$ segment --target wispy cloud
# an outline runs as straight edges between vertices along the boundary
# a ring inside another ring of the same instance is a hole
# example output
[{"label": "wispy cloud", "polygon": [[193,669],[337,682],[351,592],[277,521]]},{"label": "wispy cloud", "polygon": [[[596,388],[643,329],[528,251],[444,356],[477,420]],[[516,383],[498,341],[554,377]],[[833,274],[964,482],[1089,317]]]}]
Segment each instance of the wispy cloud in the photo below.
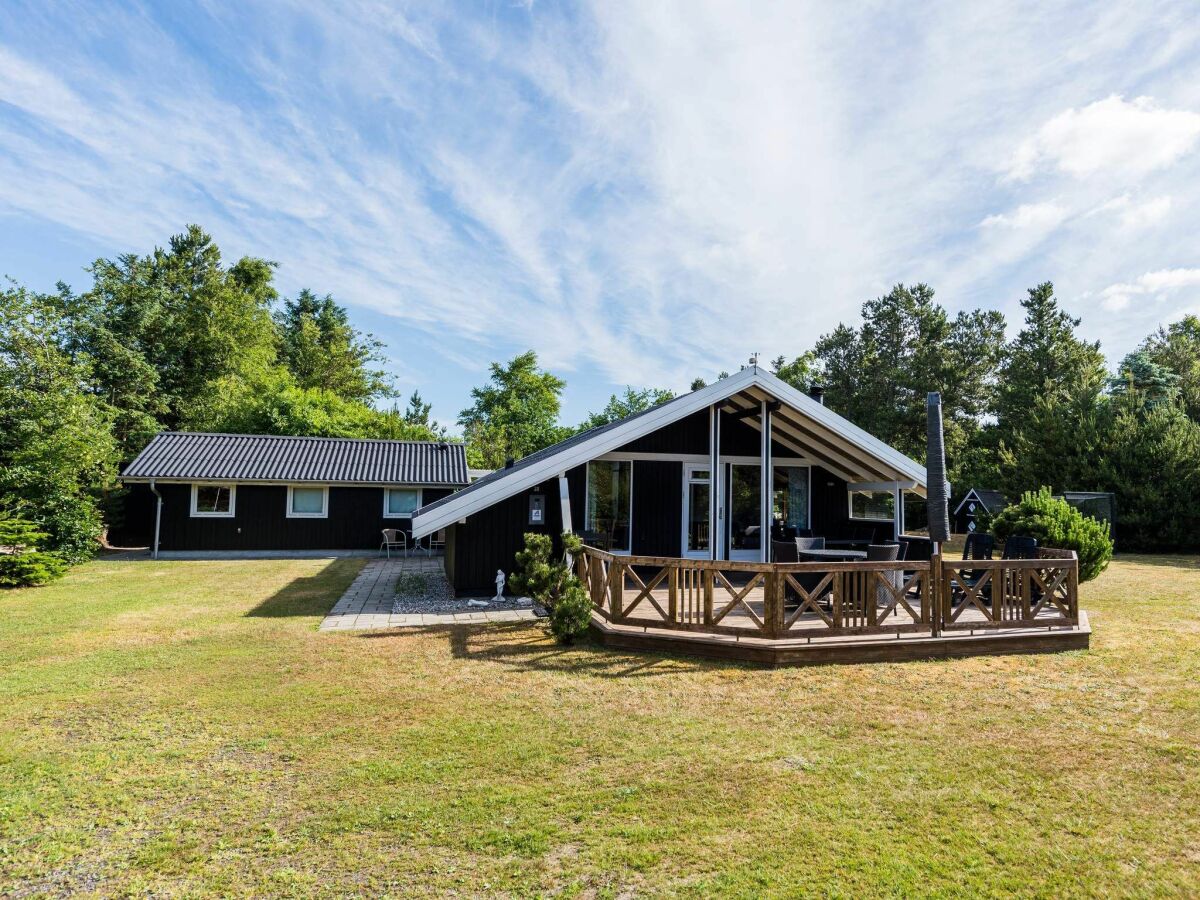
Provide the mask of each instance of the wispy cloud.
[{"label": "wispy cloud", "polygon": [[1081,108],[1064,110],[1042,125],[1036,135],[1021,144],[1010,163],[1008,174],[1011,178],[1027,179],[1040,169],[1048,167],[1081,179],[1108,170],[1125,176],[1138,176],[1169,166],[1194,148],[1200,135],[1200,114],[1189,110],[1160,108],[1151,97],[1139,97],[1129,102],[1114,95]]},{"label": "wispy cloud", "polygon": [[[1160,302],[1174,292],[1189,288],[1200,289],[1200,268],[1179,268],[1144,273],[1132,282],[1113,284],[1101,291],[1100,296],[1103,306],[1110,311],[1117,311],[1126,308],[1134,297],[1147,297],[1152,300]],[[1198,289],[1192,292],[1194,297],[1200,293]]]},{"label": "wispy cloud", "polygon": [[[326,6],[278,0],[261,4],[99,4],[85,17],[64,3],[0,6],[0,214],[15,225],[34,220],[89,239],[106,254],[145,248],[194,220],[211,228],[229,253],[253,252],[280,261],[283,287],[330,290],[359,310],[388,342],[406,384],[427,372],[439,416],[452,416],[489,361],[531,346],[571,380],[574,417],[624,383],[685,386],[693,376],[735,366],[748,352],[795,353],[896,281],[929,280],[952,307],[980,304],[1012,312],[1025,287],[1050,277],[1068,303],[1130,282],[1128,273],[1191,270],[1200,265],[1192,236],[1200,223],[1200,23],[1186,5],[1166,0],[1100,9],[1080,3],[962,5],[882,3],[843,9],[813,2],[770,6],[699,1],[680,9],[625,0],[580,5],[408,6],[364,0]],[[1084,325],[1116,356],[1189,301],[1181,287],[1156,304],[1130,304]]]}]

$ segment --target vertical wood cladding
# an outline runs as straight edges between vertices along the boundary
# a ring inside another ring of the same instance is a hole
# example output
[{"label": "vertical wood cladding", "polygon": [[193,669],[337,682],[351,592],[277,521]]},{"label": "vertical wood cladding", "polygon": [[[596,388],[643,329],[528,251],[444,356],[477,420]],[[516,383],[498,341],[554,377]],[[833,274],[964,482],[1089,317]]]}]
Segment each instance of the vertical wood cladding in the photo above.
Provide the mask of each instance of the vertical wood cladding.
[{"label": "vertical wood cladding", "polygon": [[[373,549],[379,546],[384,528],[397,528],[409,534],[412,520],[404,518],[383,518],[383,487],[329,487],[328,518],[288,518],[286,514],[287,490],[286,486],[238,485],[236,493],[235,517],[190,517],[190,484],[164,484],[157,487],[164,500],[160,536],[160,549],[172,551],[203,550],[296,550]],[[449,489],[429,488],[423,491],[424,502],[430,502],[449,493]],[[149,534],[153,531],[153,506],[148,506]]]},{"label": "vertical wood cladding", "polygon": [[[523,548],[525,533],[547,534],[554,540],[554,554],[561,554],[562,513],[558,479],[551,478],[532,489],[521,492],[474,514],[453,526],[453,550],[448,548],[447,571],[456,593],[485,595],[494,593],[496,571],[501,570],[510,577],[515,564],[515,554]],[[567,472],[573,529],[583,531],[586,469],[581,466]],[[545,523],[539,526],[528,525],[529,496],[534,493],[545,494]]]},{"label": "vertical wood cladding", "polygon": [[632,551],[634,555],[651,556],[679,556],[681,552],[683,463],[667,461],[638,461],[633,462],[632,494],[633,498]]},{"label": "vertical wood cladding", "polygon": [[[684,455],[707,455],[709,451],[709,412],[704,410],[686,417],[633,441],[614,452],[665,453]],[[721,418],[721,455],[753,456],[758,457],[761,452],[761,433],[744,420],[735,419],[724,413]],[[775,457],[792,458],[799,454],[773,440],[772,452]]]}]

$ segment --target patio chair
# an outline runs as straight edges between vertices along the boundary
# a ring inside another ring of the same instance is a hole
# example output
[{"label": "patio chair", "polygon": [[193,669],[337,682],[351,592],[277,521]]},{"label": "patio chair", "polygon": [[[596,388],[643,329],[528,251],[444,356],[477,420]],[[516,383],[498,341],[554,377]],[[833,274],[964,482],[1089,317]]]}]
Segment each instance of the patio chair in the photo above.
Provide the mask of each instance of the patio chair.
[{"label": "patio chair", "polygon": [[1002,559],[1037,559],[1038,540],[1034,537],[1014,535],[1006,539],[1003,552]]},{"label": "patio chair", "polygon": [[794,541],[775,541],[771,541],[772,561],[779,563],[791,563],[798,562],[798,555],[797,546]]},{"label": "patio chair", "polygon": [[436,550],[444,551],[446,542],[446,532],[444,528],[428,537],[425,548],[428,557]]},{"label": "patio chair", "polygon": [[[900,545],[896,543],[887,543],[883,544],[869,544],[866,548],[866,561],[897,561],[900,549]],[[874,584],[874,588],[869,595],[877,606],[886,605],[890,599],[890,593],[886,587],[871,580],[870,584]],[[903,574],[901,570],[895,570],[882,573],[884,579],[895,587],[901,586]]]},{"label": "patio chair", "polygon": [[796,537],[794,540],[794,546],[799,551],[815,549],[825,549],[825,537]]},{"label": "patio chair", "polygon": [[406,532],[398,529],[382,529],[383,539],[380,546],[380,551],[386,551],[387,556],[390,560],[390,552],[393,547],[397,547],[402,549],[405,557],[407,557],[408,544]]},{"label": "patio chair", "polygon": [[[1027,536],[1014,535],[1009,537],[1005,542],[1002,559],[1039,559],[1038,547],[1039,543],[1037,539]],[[1028,600],[1031,606],[1036,606],[1042,600],[1043,592],[1030,580],[1026,583],[1029,594]]]},{"label": "patio chair", "polygon": [[[993,536],[985,533],[972,533],[967,536],[962,555],[962,560],[988,560],[993,559],[995,540]],[[952,603],[957,604],[966,596],[961,587],[974,588],[983,578],[987,570],[972,570],[962,569],[960,573],[960,579],[952,581]],[[990,584],[984,587],[981,597],[985,604],[990,605],[991,599]]]}]

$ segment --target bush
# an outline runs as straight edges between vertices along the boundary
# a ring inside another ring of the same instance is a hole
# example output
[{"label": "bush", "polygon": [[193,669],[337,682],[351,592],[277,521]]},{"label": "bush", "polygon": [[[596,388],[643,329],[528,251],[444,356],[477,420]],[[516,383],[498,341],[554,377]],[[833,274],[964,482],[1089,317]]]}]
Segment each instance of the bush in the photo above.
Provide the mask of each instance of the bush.
[{"label": "bush", "polygon": [[1081,582],[1094,579],[1106,568],[1112,556],[1113,548],[1109,524],[1086,516],[1063,500],[1052,498],[1049,488],[1043,487],[1039,491],[1023,493],[1020,501],[1008,507],[995,516],[991,524],[992,532],[1000,542],[1015,534],[1037,538],[1040,546],[1074,550],[1079,558]]},{"label": "bush", "polygon": [[57,554],[38,550],[38,545],[48,537],[47,533],[39,531],[30,521],[6,514],[0,514],[0,585],[12,587],[41,585],[61,576],[66,570],[66,564]]},{"label": "bush", "polygon": [[560,643],[569,644],[585,633],[591,624],[592,604],[587,592],[577,578],[572,576],[571,583],[566,586],[562,594],[549,609],[551,630]]},{"label": "bush", "polygon": [[579,552],[583,544],[578,536],[565,531],[561,537],[565,553],[563,559],[553,560],[553,541],[548,535],[529,533],[524,534],[525,549],[517,553],[515,559],[517,566],[510,580],[510,585],[515,592],[527,595],[549,611],[551,630],[561,643],[568,644],[586,632],[591,620],[591,603],[586,591],[567,563],[565,555]]}]

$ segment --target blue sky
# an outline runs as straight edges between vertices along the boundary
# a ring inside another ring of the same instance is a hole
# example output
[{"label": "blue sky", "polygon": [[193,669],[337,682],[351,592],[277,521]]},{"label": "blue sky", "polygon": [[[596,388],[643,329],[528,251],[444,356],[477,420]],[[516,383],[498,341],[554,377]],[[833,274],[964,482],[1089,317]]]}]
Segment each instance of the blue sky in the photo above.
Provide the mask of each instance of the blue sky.
[{"label": "blue sky", "polygon": [[150,248],[193,221],[210,230],[230,259],[247,253],[278,261],[280,289],[331,292],[386,343],[401,390],[420,389],[451,422],[490,362],[531,347],[569,383],[564,418],[575,422],[625,384],[685,389],[692,377],[735,368],[752,352],[793,355],[896,282],[927,281],[949,308],[995,306],[1014,319],[1024,289],[1047,278],[1114,361],[1159,324],[1200,309],[1200,24],[1193,3],[705,3],[428,3],[18,2],[0,4],[0,271],[41,290],[61,278],[83,289],[91,259]]}]

